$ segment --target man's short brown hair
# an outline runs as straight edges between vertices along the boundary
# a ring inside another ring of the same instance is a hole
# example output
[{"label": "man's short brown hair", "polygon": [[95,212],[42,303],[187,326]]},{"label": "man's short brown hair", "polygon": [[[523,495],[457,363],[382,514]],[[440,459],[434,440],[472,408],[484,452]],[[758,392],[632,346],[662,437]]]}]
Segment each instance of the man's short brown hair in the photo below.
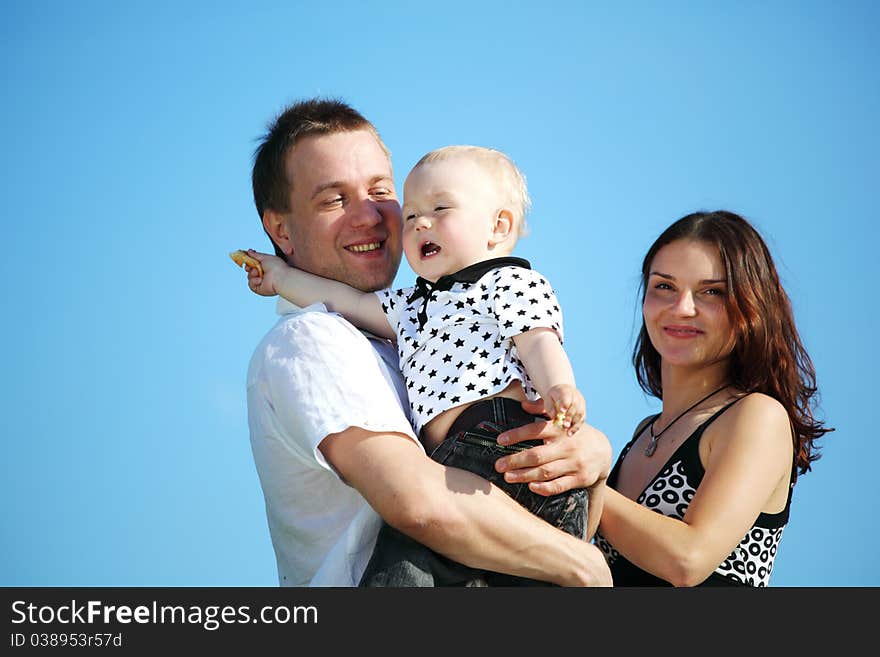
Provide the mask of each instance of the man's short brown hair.
[{"label": "man's short brown hair", "polygon": [[[315,98],[297,102],[283,110],[267,127],[267,132],[261,138],[254,155],[252,182],[255,206],[262,222],[266,209],[282,213],[289,212],[290,191],[295,181],[289,180],[286,171],[286,158],[291,149],[301,140],[307,137],[359,130],[367,130],[373,134],[390,159],[390,154],[372,123],[351,107],[340,100]],[[284,255],[273,241],[276,254],[283,259]]]}]

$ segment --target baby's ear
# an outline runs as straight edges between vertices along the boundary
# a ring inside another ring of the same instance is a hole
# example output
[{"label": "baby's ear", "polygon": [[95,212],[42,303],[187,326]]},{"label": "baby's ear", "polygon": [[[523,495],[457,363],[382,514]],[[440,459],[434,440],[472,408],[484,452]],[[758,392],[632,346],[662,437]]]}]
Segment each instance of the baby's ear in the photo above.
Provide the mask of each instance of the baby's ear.
[{"label": "baby's ear", "polygon": [[497,213],[493,221],[492,232],[489,243],[491,249],[515,237],[515,229],[512,212],[506,209],[500,209]]}]

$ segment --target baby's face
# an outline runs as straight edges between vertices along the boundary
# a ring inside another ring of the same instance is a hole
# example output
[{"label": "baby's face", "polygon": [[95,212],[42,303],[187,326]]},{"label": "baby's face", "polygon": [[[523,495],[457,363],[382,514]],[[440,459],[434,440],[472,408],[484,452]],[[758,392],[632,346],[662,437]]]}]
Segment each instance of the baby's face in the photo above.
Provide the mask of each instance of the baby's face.
[{"label": "baby's face", "polygon": [[425,163],[412,170],[405,181],[403,212],[404,223],[403,246],[408,263],[417,274],[433,282],[439,278],[481,261],[506,254],[491,250],[490,245],[497,216],[503,205],[497,180],[483,165],[464,155],[447,160]]}]

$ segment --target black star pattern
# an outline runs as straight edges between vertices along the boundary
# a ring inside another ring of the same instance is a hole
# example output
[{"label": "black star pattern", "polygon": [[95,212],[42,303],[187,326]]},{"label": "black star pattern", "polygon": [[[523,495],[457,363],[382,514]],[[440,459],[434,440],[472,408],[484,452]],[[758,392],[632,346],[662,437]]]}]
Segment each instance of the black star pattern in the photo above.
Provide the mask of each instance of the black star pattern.
[{"label": "black star pattern", "polygon": [[422,308],[424,299],[405,303],[401,300],[411,298],[415,288],[377,292],[383,311],[398,335],[397,344],[416,431],[435,416],[453,406],[476,400],[494,390],[501,389],[515,379],[520,379],[527,394],[533,396],[535,392],[528,375],[516,354],[513,339],[516,334],[540,327],[550,327],[561,333],[561,318],[558,303],[549,284],[540,274],[528,268],[504,263],[489,271],[475,284],[456,282],[450,290],[434,290],[427,308],[427,321],[421,326],[416,315]]}]

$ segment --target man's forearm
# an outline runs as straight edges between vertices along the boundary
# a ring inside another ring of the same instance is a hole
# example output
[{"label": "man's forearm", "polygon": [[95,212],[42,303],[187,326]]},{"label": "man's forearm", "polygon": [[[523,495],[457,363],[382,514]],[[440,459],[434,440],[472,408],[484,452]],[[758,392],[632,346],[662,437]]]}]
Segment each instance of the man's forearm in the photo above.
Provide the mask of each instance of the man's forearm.
[{"label": "man's forearm", "polygon": [[443,555],[469,566],[566,585],[610,585],[610,574],[602,556],[594,546],[559,530],[528,512],[500,489],[472,473],[443,466],[427,458],[409,438],[395,434],[379,434],[352,427],[343,433],[328,437],[320,446],[325,456],[348,482],[357,489],[389,524]]},{"label": "man's forearm", "polygon": [[503,491],[471,473],[453,468],[443,468],[443,482],[426,499],[432,501],[428,516],[433,522],[422,522],[416,517],[410,526],[398,526],[400,530],[438,552],[468,566],[551,582],[565,586],[610,585],[610,575],[603,557],[595,547],[550,525],[527,511]]}]

